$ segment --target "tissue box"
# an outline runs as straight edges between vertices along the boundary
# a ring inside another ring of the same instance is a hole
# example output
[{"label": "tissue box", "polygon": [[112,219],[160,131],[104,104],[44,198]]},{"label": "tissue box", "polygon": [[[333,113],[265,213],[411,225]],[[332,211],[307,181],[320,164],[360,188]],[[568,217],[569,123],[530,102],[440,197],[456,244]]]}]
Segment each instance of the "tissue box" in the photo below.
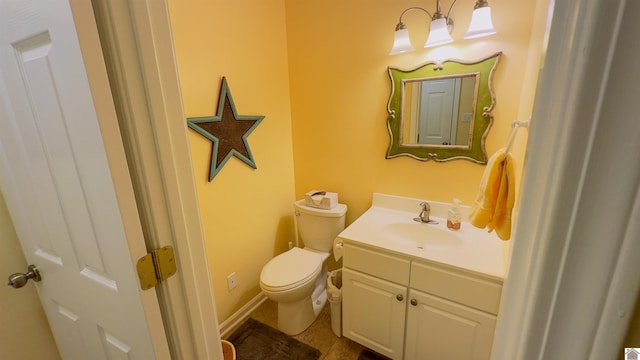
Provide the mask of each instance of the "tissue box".
[{"label": "tissue box", "polygon": [[337,193],[322,191],[313,190],[305,194],[305,205],[311,207],[323,209],[328,210],[333,208],[338,205],[338,195]]}]

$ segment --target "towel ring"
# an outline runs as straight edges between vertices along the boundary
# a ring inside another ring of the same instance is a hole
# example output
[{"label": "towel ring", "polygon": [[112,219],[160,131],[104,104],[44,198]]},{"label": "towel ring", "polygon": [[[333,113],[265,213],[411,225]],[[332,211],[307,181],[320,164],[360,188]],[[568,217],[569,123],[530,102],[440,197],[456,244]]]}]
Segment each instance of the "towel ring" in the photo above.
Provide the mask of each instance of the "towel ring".
[{"label": "towel ring", "polygon": [[508,138],[507,143],[505,146],[505,154],[509,152],[512,146],[516,136],[517,132],[517,131],[520,127],[529,128],[530,120],[523,121],[519,121],[517,120],[512,122],[512,129],[510,133]]}]

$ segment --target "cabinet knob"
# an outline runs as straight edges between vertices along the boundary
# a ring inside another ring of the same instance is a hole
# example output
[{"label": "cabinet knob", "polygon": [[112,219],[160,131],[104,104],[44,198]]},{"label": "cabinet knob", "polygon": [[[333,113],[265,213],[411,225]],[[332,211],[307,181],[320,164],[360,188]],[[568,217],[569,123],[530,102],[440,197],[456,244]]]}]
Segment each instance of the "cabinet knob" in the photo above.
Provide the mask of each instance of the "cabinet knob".
[{"label": "cabinet knob", "polygon": [[411,305],[416,306],[418,303],[419,302],[415,299],[411,299],[410,302]]},{"label": "cabinet knob", "polygon": [[396,298],[398,301],[403,301],[404,298],[402,294],[398,294],[397,293]]}]

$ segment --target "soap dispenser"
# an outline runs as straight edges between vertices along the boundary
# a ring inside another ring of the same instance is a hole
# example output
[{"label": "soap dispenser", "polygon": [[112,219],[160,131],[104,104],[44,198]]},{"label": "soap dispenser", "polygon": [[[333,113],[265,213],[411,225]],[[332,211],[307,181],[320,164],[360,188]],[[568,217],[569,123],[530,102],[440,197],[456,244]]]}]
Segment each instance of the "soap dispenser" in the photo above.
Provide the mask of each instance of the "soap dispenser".
[{"label": "soap dispenser", "polygon": [[452,208],[448,210],[447,221],[447,228],[454,230],[459,230],[461,225],[461,221],[460,200],[456,198],[453,200],[453,204]]}]

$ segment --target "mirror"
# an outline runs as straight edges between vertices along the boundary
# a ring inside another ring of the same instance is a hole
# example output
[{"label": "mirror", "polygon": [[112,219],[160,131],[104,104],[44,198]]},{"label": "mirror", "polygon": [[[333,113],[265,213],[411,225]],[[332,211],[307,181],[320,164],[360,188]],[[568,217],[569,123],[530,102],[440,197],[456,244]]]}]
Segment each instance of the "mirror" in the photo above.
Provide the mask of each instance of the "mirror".
[{"label": "mirror", "polygon": [[445,161],[455,159],[465,159],[486,165],[487,159],[484,141],[493,121],[492,111],[495,104],[495,97],[491,86],[492,76],[501,54],[497,53],[473,63],[454,60],[448,60],[441,62],[431,62],[409,70],[388,67],[388,71],[392,82],[392,90],[388,105],[388,125],[391,141],[387,154],[387,159],[403,155],[423,160]]},{"label": "mirror", "polygon": [[404,98],[403,105],[403,113],[409,121],[401,121],[402,128],[401,145],[427,145],[460,146],[469,147],[472,138],[471,129],[471,121],[473,117],[477,78],[477,74],[464,74],[464,75],[440,78],[408,80],[403,83]]}]

